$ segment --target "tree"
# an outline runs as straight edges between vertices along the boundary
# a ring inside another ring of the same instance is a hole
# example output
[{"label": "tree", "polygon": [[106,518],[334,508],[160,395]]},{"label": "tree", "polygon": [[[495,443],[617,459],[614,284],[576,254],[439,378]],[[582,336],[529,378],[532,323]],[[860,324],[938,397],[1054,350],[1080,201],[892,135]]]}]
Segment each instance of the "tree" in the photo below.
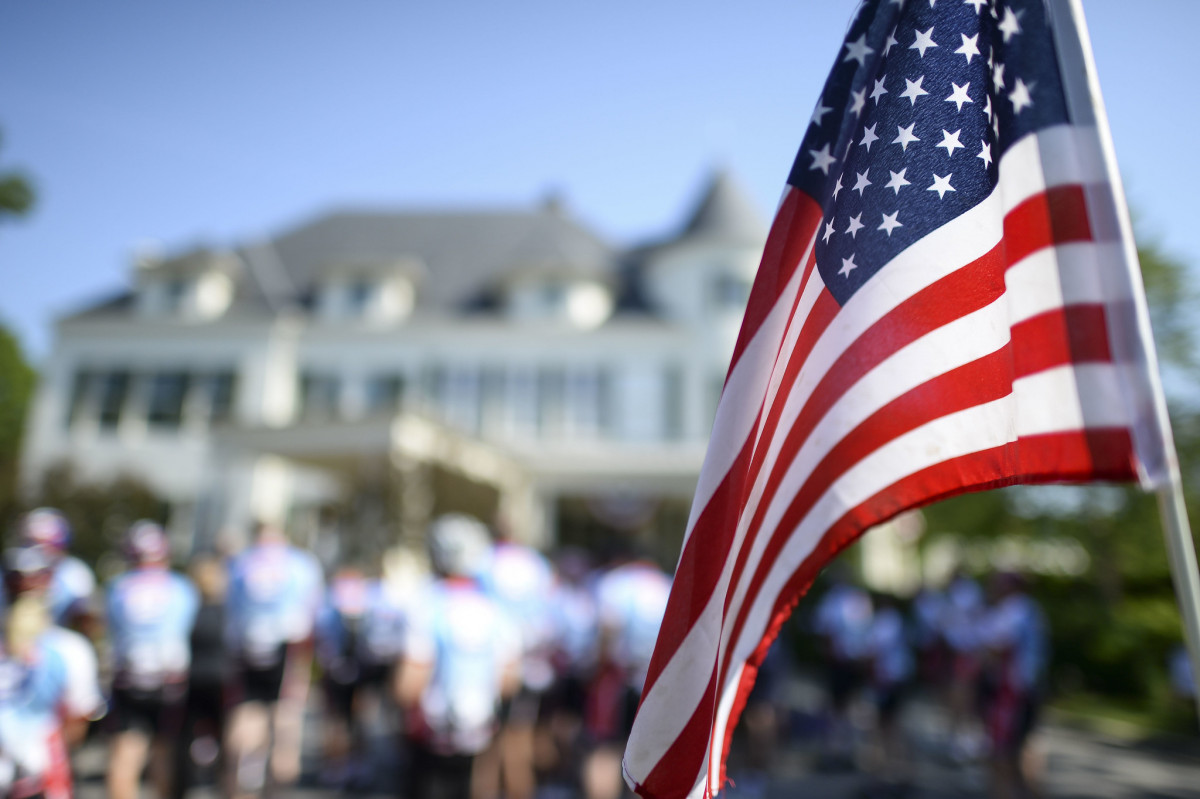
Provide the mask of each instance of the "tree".
[{"label": "tree", "polygon": [[17,510],[17,485],[20,449],[26,414],[35,383],[35,372],[25,359],[17,339],[11,332],[0,326],[0,520],[12,518]]},{"label": "tree", "polygon": [[0,218],[12,215],[22,215],[28,212],[34,203],[34,193],[30,181],[23,175],[17,172],[10,172],[5,174],[0,174]]}]

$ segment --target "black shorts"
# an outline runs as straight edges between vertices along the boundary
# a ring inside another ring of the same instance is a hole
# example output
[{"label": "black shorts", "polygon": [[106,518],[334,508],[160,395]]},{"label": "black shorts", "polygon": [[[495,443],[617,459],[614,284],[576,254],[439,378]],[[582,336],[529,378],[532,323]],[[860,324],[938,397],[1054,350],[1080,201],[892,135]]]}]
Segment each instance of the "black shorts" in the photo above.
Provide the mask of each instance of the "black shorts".
[{"label": "black shorts", "polygon": [[251,702],[274,703],[279,700],[285,671],[289,660],[289,652],[287,646],[282,646],[273,664],[268,666],[256,666],[243,661],[238,665],[238,689],[235,701],[239,703]]},{"label": "black shorts", "polygon": [[143,689],[124,687],[113,687],[111,705],[108,717],[114,733],[137,731],[151,737],[176,735],[182,727],[186,706],[186,685],[174,684],[152,689]]}]

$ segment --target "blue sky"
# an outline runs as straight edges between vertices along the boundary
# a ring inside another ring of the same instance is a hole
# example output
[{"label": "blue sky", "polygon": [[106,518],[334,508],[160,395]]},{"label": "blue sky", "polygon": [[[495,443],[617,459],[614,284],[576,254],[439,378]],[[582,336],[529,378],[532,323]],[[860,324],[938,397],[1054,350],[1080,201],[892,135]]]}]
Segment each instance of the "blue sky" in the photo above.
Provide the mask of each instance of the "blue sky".
[{"label": "blue sky", "polygon": [[[728,167],[769,218],[855,2],[851,0],[569,3],[522,0],[504,4],[447,0],[438,3],[269,1],[174,4],[137,0],[97,4],[42,0],[0,4],[0,171],[18,167],[34,178],[40,199],[32,217],[0,225],[0,320],[15,329],[35,361],[49,352],[53,317],[126,285],[130,253],[147,241],[173,252],[200,243],[227,245],[275,232],[332,208],[528,207],[557,190],[573,214],[619,244],[655,236],[680,223],[712,167]],[[1086,8],[1118,157],[1142,229],[1187,263],[1200,264],[1200,243],[1193,234],[1200,160],[1191,154],[1199,97],[1192,85],[1194,32],[1200,29],[1200,2],[1088,0]]]}]

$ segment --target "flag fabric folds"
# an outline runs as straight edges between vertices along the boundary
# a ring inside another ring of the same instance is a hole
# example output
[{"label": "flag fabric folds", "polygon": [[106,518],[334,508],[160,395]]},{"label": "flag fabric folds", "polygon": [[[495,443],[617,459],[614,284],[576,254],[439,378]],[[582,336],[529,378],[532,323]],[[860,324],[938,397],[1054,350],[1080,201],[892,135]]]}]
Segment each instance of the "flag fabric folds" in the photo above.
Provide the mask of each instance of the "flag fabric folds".
[{"label": "flag fabric folds", "polygon": [[907,509],[960,493],[1019,483],[1162,479],[1163,455],[1142,370],[1153,353],[1136,323],[1141,287],[1130,271],[1119,186],[1112,181],[1100,107],[1087,93],[1085,46],[1059,0],[866,0],[853,21],[807,128],[767,243],[726,380],[664,621],[623,763],[626,782],[644,797],[712,796],[719,790],[732,731],[766,649],[822,566],[867,529]]}]

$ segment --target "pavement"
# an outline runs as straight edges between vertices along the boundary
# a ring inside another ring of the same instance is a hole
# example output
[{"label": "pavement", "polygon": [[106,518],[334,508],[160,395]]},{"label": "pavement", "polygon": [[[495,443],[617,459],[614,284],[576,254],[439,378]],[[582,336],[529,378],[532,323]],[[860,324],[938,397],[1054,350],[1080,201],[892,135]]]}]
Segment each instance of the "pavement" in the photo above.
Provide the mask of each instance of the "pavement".
[{"label": "pavement", "polygon": [[[1038,728],[1031,742],[1041,764],[1041,796],[1059,799],[1200,799],[1200,735],[1153,742],[1075,727],[1052,719]],[[735,784],[725,791],[726,799],[778,799],[802,797],[845,799],[877,796],[869,777],[848,762],[832,769],[825,754],[821,691],[810,681],[796,680],[781,704],[788,716],[787,733],[781,741],[768,774],[759,775],[729,770]],[[912,799],[970,799],[988,796],[988,776],[984,763],[952,759],[945,742],[944,721],[935,703],[919,699],[909,702],[901,721],[911,758],[912,783],[903,796]],[[311,799],[351,795],[367,798],[397,796],[399,758],[389,738],[380,731],[373,741],[370,788],[352,792],[320,786],[317,776],[320,767],[317,736],[320,720],[315,706],[306,725],[305,774],[299,785],[275,792],[274,799]],[[101,799],[104,795],[103,776],[106,753],[104,742],[100,739],[79,753],[78,799]],[[562,786],[545,786],[538,799],[576,799],[576,792]],[[207,799],[220,796],[211,785],[190,791],[188,799]],[[862,704],[853,715],[861,729],[869,724],[869,710]],[[858,736],[860,745],[869,737],[863,728]],[[153,796],[147,787],[142,796]]]}]

